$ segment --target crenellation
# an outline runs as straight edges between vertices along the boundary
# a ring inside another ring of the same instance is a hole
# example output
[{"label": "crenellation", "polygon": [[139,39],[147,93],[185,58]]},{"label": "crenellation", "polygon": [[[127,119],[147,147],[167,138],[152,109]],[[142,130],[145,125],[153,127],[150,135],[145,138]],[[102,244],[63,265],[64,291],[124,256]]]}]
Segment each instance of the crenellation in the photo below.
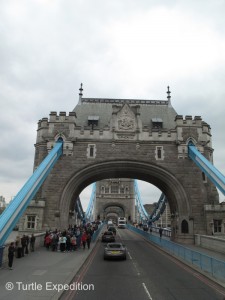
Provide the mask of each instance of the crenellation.
[{"label": "crenellation", "polygon": [[42,118],[41,123],[41,127],[40,125],[41,128],[49,126],[48,125],[48,118],[44,117],[46,118]]},{"label": "crenellation", "polygon": [[175,118],[175,119],[177,126],[202,126],[203,122],[202,123],[202,118],[199,116],[195,116],[194,118],[190,115],[186,115],[184,118],[183,115],[177,115]]},{"label": "crenellation", "polygon": [[186,115],[185,118],[186,122],[188,120],[192,120],[192,116],[190,115]]},{"label": "crenellation", "polygon": [[202,122],[202,126],[203,132],[207,133],[211,133],[211,128],[206,122]]},{"label": "crenellation", "polygon": [[195,124],[200,125],[202,124],[202,120],[201,116],[195,116],[194,119]]},{"label": "crenellation", "polygon": [[52,112],[48,115],[50,116],[49,121],[51,122],[55,122],[56,121],[57,113],[58,112],[53,111],[55,112]]}]

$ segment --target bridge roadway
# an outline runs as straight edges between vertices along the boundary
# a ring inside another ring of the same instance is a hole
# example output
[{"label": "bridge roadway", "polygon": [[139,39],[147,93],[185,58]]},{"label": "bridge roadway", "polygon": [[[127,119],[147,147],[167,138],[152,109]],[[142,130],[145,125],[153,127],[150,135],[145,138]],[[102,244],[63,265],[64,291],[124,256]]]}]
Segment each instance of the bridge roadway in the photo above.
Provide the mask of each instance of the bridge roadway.
[{"label": "bridge roadway", "polygon": [[[125,300],[154,299],[152,300],[187,299],[208,299],[212,300],[219,299],[225,299],[225,289],[184,265],[180,262],[164,253],[147,242],[143,238],[128,230],[118,229],[117,240],[122,242],[127,245],[128,251],[128,257],[126,261],[103,261],[103,244],[99,242],[92,242],[90,250],[84,250],[80,249],[76,252],[66,253],[48,251],[43,247],[40,248],[20,259],[14,258],[13,270],[9,270],[5,263],[0,270],[0,299],[7,300],[15,299],[18,300],[37,300],[58,299],[67,300],[71,299],[94,300],[110,299]],[[61,288],[71,283],[77,282],[76,293],[71,289],[65,293]],[[94,284],[94,290],[86,291],[79,291],[82,287],[86,288],[85,284]],[[209,255],[222,259],[221,255],[207,251]],[[11,290],[7,283],[12,283]],[[49,283],[48,287],[45,283]]]},{"label": "bridge roadway", "polygon": [[[141,237],[131,231],[124,229],[118,229],[116,241],[121,242],[127,246],[128,252],[127,260],[109,260],[105,261],[103,257],[104,243],[98,243],[89,260],[73,280],[81,284],[76,291],[66,291],[60,299],[65,300],[73,299],[80,300],[97,300],[101,299],[108,300],[136,300],[140,299],[145,300],[172,300],[176,299],[189,300],[207,300],[225,299],[225,289],[218,286],[210,280],[168,255],[146,241]],[[88,290],[82,290],[84,288]]]}]

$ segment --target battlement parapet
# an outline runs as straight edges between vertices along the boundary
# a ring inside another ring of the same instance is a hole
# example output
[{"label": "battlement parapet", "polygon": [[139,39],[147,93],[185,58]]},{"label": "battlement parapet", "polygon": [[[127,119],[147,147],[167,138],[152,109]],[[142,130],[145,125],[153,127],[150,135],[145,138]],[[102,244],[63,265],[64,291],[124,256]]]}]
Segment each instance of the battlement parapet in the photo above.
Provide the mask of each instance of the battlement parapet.
[{"label": "battlement parapet", "polygon": [[66,112],[60,112],[58,116],[56,112],[51,112],[49,116],[50,116],[49,121],[50,122],[75,122],[76,118],[76,113],[74,112],[69,112],[69,115],[66,115]]},{"label": "battlement parapet", "polygon": [[176,124],[179,126],[202,126],[203,121],[202,120],[201,116],[195,116],[194,118],[190,115],[186,115],[184,118],[183,115],[177,115],[175,118]]},{"label": "battlement parapet", "polygon": [[75,123],[76,119],[76,113],[74,112],[69,112],[69,115],[66,114],[66,112],[60,112],[58,116],[57,113],[58,112],[51,112],[49,115],[49,119],[46,117],[45,117],[38,121],[38,129],[45,127],[46,127],[50,124],[48,123],[57,123],[62,122],[71,123]]}]

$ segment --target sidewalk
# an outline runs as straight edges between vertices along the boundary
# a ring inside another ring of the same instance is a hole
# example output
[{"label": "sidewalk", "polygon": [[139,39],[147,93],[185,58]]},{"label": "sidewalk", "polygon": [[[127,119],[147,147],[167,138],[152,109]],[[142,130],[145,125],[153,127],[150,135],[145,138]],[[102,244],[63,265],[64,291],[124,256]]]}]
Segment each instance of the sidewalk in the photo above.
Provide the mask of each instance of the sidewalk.
[{"label": "sidewalk", "polygon": [[225,253],[221,253],[213,250],[209,250],[205,248],[199,246],[179,243],[171,242],[169,237],[162,236],[161,240],[158,233],[154,233],[150,234],[140,229],[131,226],[130,229],[138,234],[142,235],[144,239],[153,243],[157,247],[168,253],[169,255],[173,256],[205,276],[209,278],[224,288],[225,288]]},{"label": "sidewalk", "polygon": [[7,264],[4,264],[0,270],[0,299],[9,300],[13,299],[20,300],[28,299],[27,300],[35,299],[39,300],[50,299],[59,299],[62,292],[56,290],[54,284],[58,287],[63,284],[69,284],[74,276],[79,270],[94,248],[96,242],[91,242],[91,249],[86,249],[84,250],[81,248],[73,252],[67,252],[65,253],[48,251],[45,247],[42,247],[33,252],[29,252],[29,254],[22,258],[14,258],[13,266],[13,270],[9,270]]},{"label": "sidewalk", "polygon": [[218,252],[204,248],[199,246],[193,245],[179,244],[185,247],[198,252],[208,256],[224,262],[225,262],[225,252],[223,253]]},{"label": "sidewalk", "polygon": [[[198,252],[208,256],[224,262],[225,262],[225,250],[224,248],[224,253],[218,252],[208,249],[198,246],[197,246],[193,244],[190,245],[190,244],[177,243],[177,244],[190,249]],[[168,237],[162,236],[162,240],[163,239],[170,241],[170,237]],[[152,233],[152,235],[156,236],[160,236],[156,233]]]}]

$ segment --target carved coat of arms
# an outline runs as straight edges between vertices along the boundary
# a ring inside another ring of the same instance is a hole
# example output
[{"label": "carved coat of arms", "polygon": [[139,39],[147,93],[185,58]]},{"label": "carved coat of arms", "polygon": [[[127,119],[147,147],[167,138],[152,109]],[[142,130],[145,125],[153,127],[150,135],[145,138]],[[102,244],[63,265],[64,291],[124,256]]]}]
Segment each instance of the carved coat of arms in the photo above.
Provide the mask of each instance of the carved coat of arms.
[{"label": "carved coat of arms", "polygon": [[126,103],[118,115],[118,130],[130,131],[134,131],[136,127],[135,117],[133,112],[131,110],[127,104]]}]

